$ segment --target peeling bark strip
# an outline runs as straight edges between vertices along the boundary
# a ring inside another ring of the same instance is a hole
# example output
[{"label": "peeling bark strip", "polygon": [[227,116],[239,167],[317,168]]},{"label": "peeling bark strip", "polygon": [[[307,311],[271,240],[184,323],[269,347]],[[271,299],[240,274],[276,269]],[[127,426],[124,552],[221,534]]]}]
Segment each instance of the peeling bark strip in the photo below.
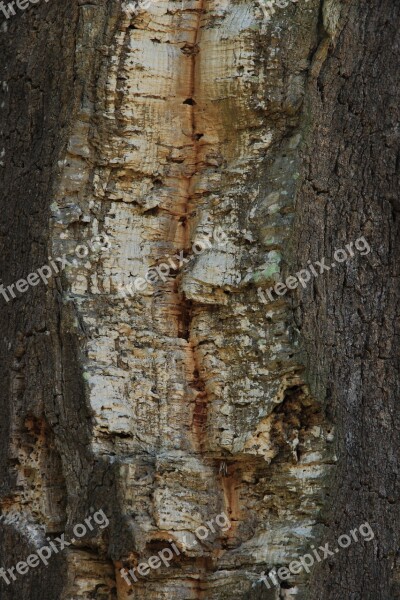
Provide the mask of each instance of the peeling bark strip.
[{"label": "peeling bark strip", "polygon": [[[135,14],[118,0],[66,3],[55,0],[6,22],[0,39],[2,66],[0,107],[5,113],[2,186],[7,192],[0,258],[3,282],[16,281],[46,263],[48,256],[63,256],[97,236],[109,236],[112,251],[90,256],[0,310],[2,398],[0,428],[1,509],[0,564],[15,564],[40,548],[48,534],[72,540],[74,523],[82,523],[92,507],[102,507],[111,525],[73,543],[47,567],[1,588],[1,599],[57,600],[286,599],[331,599],[393,600],[399,594],[397,553],[399,530],[395,404],[398,387],[396,284],[398,209],[394,176],[398,149],[398,69],[395,62],[399,8],[387,0],[366,4],[334,0],[290,3],[263,23],[255,0],[158,0]],[[376,535],[362,556],[358,544],[310,572],[304,570],[273,589],[254,582],[261,572],[276,571],[307,553],[311,544],[368,521]],[[302,268],[363,235],[378,258],[355,259],[265,308],[256,294]],[[119,293],[167,257],[182,256],[182,265],[129,298]],[[175,558],[137,581],[132,591],[119,569],[134,570],[161,552]],[[233,527],[213,530],[197,544],[196,532],[216,514],[226,514]],[[193,243],[221,228],[229,242],[192,253]]]}]

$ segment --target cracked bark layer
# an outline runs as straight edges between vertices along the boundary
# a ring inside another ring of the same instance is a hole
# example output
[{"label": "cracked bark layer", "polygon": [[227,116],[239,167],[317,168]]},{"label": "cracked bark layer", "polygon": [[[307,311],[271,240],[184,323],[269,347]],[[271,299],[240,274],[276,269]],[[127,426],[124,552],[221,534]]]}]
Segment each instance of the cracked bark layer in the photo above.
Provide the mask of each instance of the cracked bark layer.
[{"label": "cracked bark layer", "polygon": [[[7,143],[15,143],[14,123],[21,108],[22,81],[28,79],[29,107],[35,116],[21,147],[20,184],[9,162],[5,184],[12,197],[3,234],[18,230],[14,248],[5,247],[5,283],[17,280],[47,261],[47,255],[58,256],[106,231],[113,245],[109,255],[90,256],[52,282],[47,290],[34,288],[1,315],[7,361],[2,375],[8,395],[4,402],[6,417],[0,436],[10,445],[1,467],[8,476],[2,490],[2,564],[13,565],[43,543],[46,535],[64,530],[70,538],[73,525],[83,522],[91,507],[105,509],[111,527],[74,546],[49,569],[27,576],[11,589],[4,587],[4,598],[157,598],[291,598],[287,584],[271,592],[255,582],[260,571],[289,563],[329,530],[342,534],[345,518],[336,525],[329,515],[328,475],[344,470],[335,468],[335,452],[341,457],[345,446],[340,435],[336,449],[330,444],[332,424],[352,429],[331,406],[347,404],[332,376],[326,379],[326,364],[340,360],[320,343],[318,320],[329,300],[310,302],[295,295],[265,307],[255,291],[305,265],[311,248],[320,259],[327,228],[338,231],[339,216],[323,221],[325,207],[316,209],[310,189],[317,191],[317,204],[328,190],[303,168],[339,136],[331,124],[336,96],[326,106],[325,72],[336,82],[338,64],[352,87],[352,77],[372,77],[372,63],[351,72],[351,33],[361,42],[364,30],[345,29],[347,4],[313,2],[281,9],[266,26],[258,7],[249,2],[158,2],[134,17],[116,2],[72,5],[58,16],[59,5],[40,7],[9,24],[10,37],[25,26],[30,51],[9,42],[18,70],[5,73],[11,93],[4,93],[9,119]],[[185,535],[190,541],[196,528],[223,510],[232,518],[232,530],[209,536],[205,543],[183,553],[172,567],[159,569],[134,585],[132,596],[117,571],[144,561],[172,538],[180,548]],[[121,288],[178,251],[190,256],[192,241],[221,227],[230,239],[227,245],[213,247],[190,261],[187,267],[130,298],[121,297]],[[311,585],[305,573],[293,579],[297,599],[334,594],[330,582],[338,579],[328,571]],[[343,552],[337,563],[358,594],[356,580]],[[44,124],[46,129],[39,159],[30,145]],[[373,10],[354,6],[351,24],[362,14],[372,22]],[[28,217],[20,190],[27,190],[35,211]],[[43,39],[49,37],[45,61],[50,77],[43,79]],[[383,571],[381,598],[394,584]],[[365,598],[377,597],[360,575]],[[332,282],[332,297],[341,296],[343,283]],[[328,172],[335,163],[327,153],[321,166]],[[343,492],[343,507],[352,487],[349,480]],[[343,179],[350,180],[351,166],[343,165]],[[321,294],[319,281],[305,293]],[[360,231],[349,226],[346,241]],[[28,29],[39,30],[40,44]],[[352,211],[347,196],[342,209]],[[10,267],[17,256],[18,273]]]}]

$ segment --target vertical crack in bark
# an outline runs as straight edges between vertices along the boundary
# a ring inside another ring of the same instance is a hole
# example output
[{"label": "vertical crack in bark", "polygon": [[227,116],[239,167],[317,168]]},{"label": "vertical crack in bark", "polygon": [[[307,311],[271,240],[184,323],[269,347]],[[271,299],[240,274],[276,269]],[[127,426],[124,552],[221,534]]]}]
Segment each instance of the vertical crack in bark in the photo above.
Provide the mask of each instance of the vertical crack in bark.
[{"label": "vertical crack in bark", "polygon": [[[185,53],[191,55],[190,74],[190,96],[184,103],[191,105],[191,135],[193,142],[193,168],[191,176],[187,179],[185,210],[185,241],[186,251],[190,253],[191,238],[190,233],[189,220],[192,214],[196,209],[196,192],[195,187],[196,183],[195,176],[198,172],[199,166],[199,145],[203,136],[203,132],[197,131],[197,115],[196,90],[197,86],[196,73],[196,65],[201,49],[201,32],[202,18],[206,11],[206,0],[200,0],[199,6],[196,10],[197,14],[197,22],[193,37],[193,41],[190,48],[185,47]],[[192,426],[193,430],[195,450],[203,454],[205,442],[204,438],[207,418],[207,406],[208,400],[204,382],[201,377],[201,369],[191,335],[193,312],[195,308],[193,301],[184,298],[183,305],[183,318],[188,334],[188,348],[192,355],[192,380],[188,384],[195,392]]]}]

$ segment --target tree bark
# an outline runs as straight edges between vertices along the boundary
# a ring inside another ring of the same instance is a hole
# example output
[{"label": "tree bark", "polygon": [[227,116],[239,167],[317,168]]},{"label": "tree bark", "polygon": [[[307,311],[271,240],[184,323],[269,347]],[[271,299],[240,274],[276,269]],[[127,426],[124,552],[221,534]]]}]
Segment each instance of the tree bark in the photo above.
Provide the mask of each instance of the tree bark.
[{"label": "tree bark", "polygon": [[[399,69],[398,60],[400,6],[393,0],[313,0],[274,6],[268,19],[254,0],[156,0],[144,8],[114,0],[54,1],[31,6],[0,24],[2,140],[0,154],[3,197],[1,272],[4,288],[56,260],[60,268],[44,283],[0,297],[1,356],[0,487],[0,565],[7,570],[63,534],[70,544],[43,565],[0,581],[0,598],[44,600],[208,599],[387,600],[400,599],[398,441],[398,252]],[[287,579],[266,585],[261,574],[284,567],[321,544],[336,548],[338,538],[365,523],[370,524],[375,538],[359,541]],[[269,289],[325,257],[330,269],[280,296]],[[121,576],[164,549],[177,549],[171,561],[134,580]],[[101,509],[110,523],[77,539],[76,526]],[[363,237],[372,252],[357,253],[332,267],[332,255]],[[230,519],[230,529],[215,520],[222,513]],[[70,263],[64,269],[56,259],[65,255]]]}]

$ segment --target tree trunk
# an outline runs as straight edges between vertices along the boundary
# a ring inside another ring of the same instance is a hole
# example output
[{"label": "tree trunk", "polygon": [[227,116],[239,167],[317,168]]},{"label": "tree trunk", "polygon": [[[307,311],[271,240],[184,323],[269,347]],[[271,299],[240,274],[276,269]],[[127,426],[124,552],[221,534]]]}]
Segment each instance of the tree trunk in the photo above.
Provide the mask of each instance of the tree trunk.
[{"label": "tree trunk", "polygon": [[[400,5],[393,0],[303,0],[265,4],[247,0],[156,0],[136,5],[118,0],[50,1],[19,9],[1,24],[0,109],[3,115],[0,171],[3,178],[1,330],[0,512],[0,598],[39,600],[189,600],[202,599],[393,600],[400,597],[398,453],[399,320],[397,315],[399,198],[397,193],[399,148],[398,61]],[[339,551],[288,577],[267,576],[325,544]],[[64,536],[68,544],[38,566],[11,568]],[[364,524],[374,533],[339,549],[338,539]],[[46,266],[39,281],[7,287]],[[171,557],[155,567],[138,567],[161,554]],[[270,291],[281,280],[294,289]],[[311,272],[325,258],[329,269]]]}]

